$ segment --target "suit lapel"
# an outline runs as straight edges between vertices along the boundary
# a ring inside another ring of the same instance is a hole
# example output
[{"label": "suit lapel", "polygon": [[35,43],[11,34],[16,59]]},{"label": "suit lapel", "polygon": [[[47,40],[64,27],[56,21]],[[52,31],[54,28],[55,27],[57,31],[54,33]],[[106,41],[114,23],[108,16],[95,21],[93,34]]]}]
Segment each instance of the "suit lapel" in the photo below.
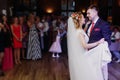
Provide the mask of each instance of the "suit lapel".
[{"label": "suit lapel", "polygon": [[[99,27],[99,24],[101,24],[101,19],[99,18],[95,24],[90,36],[94,33],[94,28]],[[91,24],[91,22],[88,26],[87,31],[86,29],[87,36],[88,34],[88,30]]]},{"label": "suit lapel", "polygon": [[89,35],[92,36],[93,35],[95,31],[93,30],[98,27],[99,27],[99,25],[101,21],[100,17],[95,24],[93,29],[92,30],[91,34]]},{"label": "suit lapel", "polygon": [[94,27],[94,28],[99,26],[99,25],[101,21],[100,17],[95,24]]}]

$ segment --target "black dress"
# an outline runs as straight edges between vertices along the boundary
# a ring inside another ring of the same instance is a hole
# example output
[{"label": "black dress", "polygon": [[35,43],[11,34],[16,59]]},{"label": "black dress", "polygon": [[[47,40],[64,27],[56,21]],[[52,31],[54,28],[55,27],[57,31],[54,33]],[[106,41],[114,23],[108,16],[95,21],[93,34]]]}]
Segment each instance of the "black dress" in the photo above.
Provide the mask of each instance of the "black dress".
[{"label": "black dress", "polygon": [[12,34],[10,28],[6,25],[4,25],[6,29],[6,32],[4,34],[5,38],[4,36],[5,43],[6,44],[4,44],[6,48],[8,47],[12,47]]},{"label": "black dress", "polygon": [[5,44],[4,46],[5,41],[5,37],[4,39],[5,35],[4,30],[2,28],[0,31],[0,52],[4,52]]}]

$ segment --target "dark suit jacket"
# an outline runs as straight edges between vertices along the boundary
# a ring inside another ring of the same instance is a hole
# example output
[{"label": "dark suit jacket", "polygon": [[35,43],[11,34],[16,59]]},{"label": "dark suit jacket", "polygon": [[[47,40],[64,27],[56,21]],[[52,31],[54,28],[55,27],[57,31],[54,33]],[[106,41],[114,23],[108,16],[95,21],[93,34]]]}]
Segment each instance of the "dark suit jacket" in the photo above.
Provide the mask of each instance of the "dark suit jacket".
[{"label": "dark suit jacket", "polygon": [[[95,25],[91,33],[89,38],[89,42],[87,43],[92,43],[97,41],[101,39],[101,38],[105,38],[105,39],[108,43],[110,46],[111,42],[110,36],[111,36],[110,24],[99,18],[95,24]],[[89,27],[88,26],[88,28],[89,28]],[[88,30],[87,29],[87,31],[88,31]]]}]

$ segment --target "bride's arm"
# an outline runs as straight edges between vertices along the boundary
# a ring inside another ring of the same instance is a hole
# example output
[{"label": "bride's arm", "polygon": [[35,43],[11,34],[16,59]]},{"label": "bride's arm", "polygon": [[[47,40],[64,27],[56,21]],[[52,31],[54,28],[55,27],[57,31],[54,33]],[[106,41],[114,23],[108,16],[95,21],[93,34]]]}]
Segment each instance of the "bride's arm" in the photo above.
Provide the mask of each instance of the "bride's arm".
[{"label": "bride's arm", "polygon": [[100,40],[96,42],[92,43],[86,43],[84,34],[80,34],[80,40],[81,42],[83,47],[87,49],[92,48],[98,45],[104,41],[104,38],[103,38]]}]

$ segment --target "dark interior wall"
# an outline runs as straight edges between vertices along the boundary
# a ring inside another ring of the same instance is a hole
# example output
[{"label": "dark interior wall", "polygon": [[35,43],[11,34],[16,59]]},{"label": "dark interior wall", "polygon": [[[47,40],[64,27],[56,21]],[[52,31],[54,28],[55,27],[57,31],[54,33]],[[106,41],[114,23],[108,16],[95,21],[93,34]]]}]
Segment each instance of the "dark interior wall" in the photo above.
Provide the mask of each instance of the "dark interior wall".
[{"label": "dark interior wall", "polygon": [[61,1],[59,0],[39,0],[38,9],[37,8],[38,13],[42,13],[40,14],[45,13],[46,13],[46,9],[48,8],[52,8],[54,13],[56,14],[60,13],[61,9],[61,3],[60,5]]},{"label": "dark interior wall", "polygon": [[3,9],[7,9],[7,0],[0,0],[0,12],[1,14]]},{"label": "dark interior wall", "polygon": [[109,0],[76,0],[76,10],[79,11],[83,9],[86,9],[87,11],[87,9],[91,4],[95,4],[98,5],[98,6],[100,10],[99,15],[102,19],[107,20],[108,12],[108,2],[107,1]]},{"label": "dark interior wall", "polygon": [[108,0],[98,0],[99,13],[99,15],[102,19],[107,20],[108,14]]},{"label": "dark interior wall", "polygon": [[115,25],[119,25],[120,27],[120,5],[118,5],[118,0],[113,0],[113,7],[112,11],[113,23]]},{"label": "dark interior wall", "polygon": [[90,0],[76,0],[76,11],[79,11],[83,9],[87,9],[87,8],[90,4]]},{"label": "dark interior wall", "polygon": [[[76,5],[75,10],[78,11],[82,10],[83,9],[87,9],[89,5],[93,3],[97,3],[100,9],[100,17],[101,17],[105,20],[107,20],[108,14],[108,1],[110,0],[74,0],[76,1]],[[60,14],[61,10],[61,0],[36,0],[37,2],[37,12],[40,14],[45,14],[46,12],[46,10],[49,6],[49,8],[53,8],[55,14]],[[118,5],[118,1],[120,0],[113,0],[112,12],[113,24],[118,25],[120,25],[120,5]],[[17,3],[21,0],[0,0],[0,14],[2,10],[2,9],[6,9],[8,10],[10,6],[19,5],[19,3]]]}]

